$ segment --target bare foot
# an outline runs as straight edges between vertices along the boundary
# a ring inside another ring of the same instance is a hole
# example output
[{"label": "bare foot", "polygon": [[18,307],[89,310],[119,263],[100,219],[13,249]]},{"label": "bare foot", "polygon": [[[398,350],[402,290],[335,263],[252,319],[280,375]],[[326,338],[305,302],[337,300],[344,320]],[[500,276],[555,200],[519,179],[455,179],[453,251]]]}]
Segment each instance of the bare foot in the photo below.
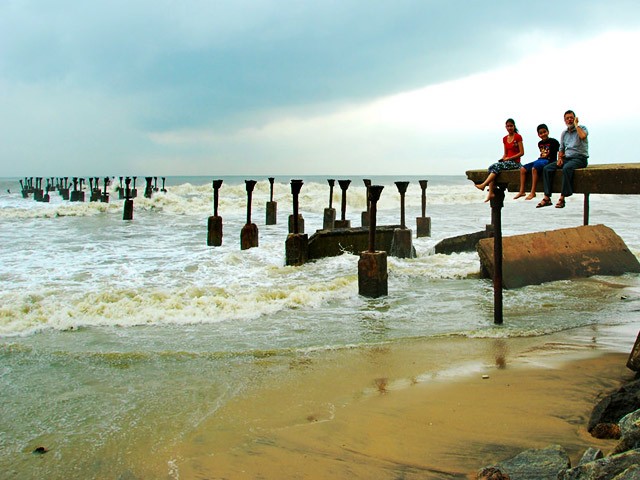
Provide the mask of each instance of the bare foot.
[{"label": "bare foot", "polygon": [[535,193],[531,193],[526,196],[525,200],[530,200],[536,197],[536,194]]},{"label": "bare foot", "polygon": [[489,194],[485,200],[484,202],[486,203],[488,202],[495,197],[495,194]]},{"label": "bare foot", "polygon": [[514,196],[514,199],[517,199],[522,197],[526,195],[525,194],[524,192],[520,192]]},{"label": "bare foot", "polygon": [[485,187],[484,185],[480,184],[475,184],[475,187],[482,191],[484,191]]}]

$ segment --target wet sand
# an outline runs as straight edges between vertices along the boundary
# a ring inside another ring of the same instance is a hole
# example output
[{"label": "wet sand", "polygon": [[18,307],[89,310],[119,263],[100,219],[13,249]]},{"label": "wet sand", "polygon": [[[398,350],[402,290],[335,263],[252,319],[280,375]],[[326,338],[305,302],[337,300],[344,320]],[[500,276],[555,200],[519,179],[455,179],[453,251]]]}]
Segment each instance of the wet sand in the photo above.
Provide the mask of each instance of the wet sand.
[{"label": "wet sand", "polygon": [[564,446],[574,465],[589,445],[608,451],[616,441],[593,439],[586,431],[587,420],[598,398],[634,376],[625,366],[637,331],[632,326],[614,333],[585,329],[538,338],[480,339],[452,338],[408,341],[387,346],[353,349],[291,358],[286,360],[265,358],[255,363],[261,372],[254,388],[225,405],[179,445],[171,464],[172,477],[184,479],[354,479],[425,479],[474,478],[478,468],[509,457],[525,449],[557,444]]}]

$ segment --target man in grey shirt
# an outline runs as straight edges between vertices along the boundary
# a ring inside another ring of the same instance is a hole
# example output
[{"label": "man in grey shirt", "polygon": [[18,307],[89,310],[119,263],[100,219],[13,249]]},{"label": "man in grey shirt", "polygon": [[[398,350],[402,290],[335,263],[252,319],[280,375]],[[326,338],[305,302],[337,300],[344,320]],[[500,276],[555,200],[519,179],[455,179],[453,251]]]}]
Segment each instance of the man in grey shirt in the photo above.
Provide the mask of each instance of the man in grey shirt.
[{"label": "man in grey shirt", "polygon": [[561,194],[555,208],[564,208],[565,204],[565,198],[573,194],[572,185],[574,170],[577,168],[583,168],[587,166],[588,162],[588,130],[586,126],[579,124],[579,120],[571,109],[564,113],[564,121],[567,126],[567,130],[563,131],[561,135],[560,146],[557,163],[548,163],[543,169],[544,197],[537,207],[538,208],[551,205],[551,192],[553,176],[558,168],[562,169],[563,177]]}]

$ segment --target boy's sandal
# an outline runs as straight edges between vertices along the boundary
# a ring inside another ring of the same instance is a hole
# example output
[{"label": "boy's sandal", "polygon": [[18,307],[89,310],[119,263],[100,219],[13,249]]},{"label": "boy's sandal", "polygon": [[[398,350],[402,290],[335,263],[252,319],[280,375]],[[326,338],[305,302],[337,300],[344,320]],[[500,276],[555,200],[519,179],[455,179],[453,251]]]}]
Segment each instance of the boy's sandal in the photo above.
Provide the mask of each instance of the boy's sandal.
[{"label": "boy's sandal", "polygon": [[540,208],[544,207],[551,206],[551,200],[547,198],[543,198],[536,206],[536,208]]},{"label": "boy's sandal", "polygon": [[559,199],[555,206],[555,208],[564,208],[565,206],[565,200],[563,199]]}]

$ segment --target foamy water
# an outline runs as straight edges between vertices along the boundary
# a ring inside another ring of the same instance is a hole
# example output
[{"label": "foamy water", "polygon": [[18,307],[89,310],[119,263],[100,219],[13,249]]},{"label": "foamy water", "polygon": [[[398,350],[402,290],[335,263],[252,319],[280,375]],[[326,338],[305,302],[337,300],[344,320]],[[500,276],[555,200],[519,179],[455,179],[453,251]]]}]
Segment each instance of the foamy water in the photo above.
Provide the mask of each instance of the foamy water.
[{"label": "foamy water", "polygon": [[[400,223],[400,197],[392,181],[411,180],[406,196],[406,225],[413,230],[417,259],[389,258],[389,296],[372,300],[358,296],[357,255],[345,254],[295,267],[284,266],[287,217],[292,211],[289,178],[276,178],[273,200],[278,202],[278,225],[265,226],[265,203],[270,199],[269,181],[260,177],[253,193],[252,221],[259,227],[259,248],[240,250],[240,231],[247,219],[247,196],[243,178],[226,178],[220,191],[219,214],[224,220],[222,247],[207,247],[207,219],[213,212],[212,177],[167,178],[166,192],[156,192],[151,199],[143,198],[140,183],[132,221],[123,221],[123,202],[112,192],[111,203],[70,203],[52,191],[50,204],[22,198],[17,180],[0,180],[0,353],[0,411],[0,471],[15,472],[6,478],[35,478],[43,464],[34,465],[29,449],[40,442],[58,446],[53,478],[74,477],[74,467],[108,476],[110,469],[89,460],[99,452],[122,470],[127,461],[118,445],[128,442],[164,451],[233,396],[240,395],[261,372],[260,359],[306,355],[318,351],[379,344],[421,337],[464,336],[501,338],[540,335],[585,325],[620,326],[635,324],[640,306],[640,278],[637,274],[556,282],[504,292],[504,326],[494,326],[492,282],[479,278],[479,259],[475,252],[433,255],[434,244],[446,237],[483,230],[491,217],[483,195],[463,177],[428,177],[427,214],[432,220],[432,237],[415,239],[415,220],[422,208],[418,178],[373,178],[373,183],[385,185],[378,207],[378,225]],[[582,225],[582,195],[570,198],[565,209],[535,209],[535,202],[506,200],[503,212],[503,235]],[[591,224],[602,223],[616,230],[636,256],[640,256],[640,237],[637,226],[638,197],[591,196]],[[329,202],[329,187],[324,177],[302,178],[304,183],[299,200],[307,234],[321,228],[323,212]],[[359,227],[367,193],[361,178],[353,178],[347,193],[347,218]],[[332,205],[340,217],[341,193],[336,183]]]}]

